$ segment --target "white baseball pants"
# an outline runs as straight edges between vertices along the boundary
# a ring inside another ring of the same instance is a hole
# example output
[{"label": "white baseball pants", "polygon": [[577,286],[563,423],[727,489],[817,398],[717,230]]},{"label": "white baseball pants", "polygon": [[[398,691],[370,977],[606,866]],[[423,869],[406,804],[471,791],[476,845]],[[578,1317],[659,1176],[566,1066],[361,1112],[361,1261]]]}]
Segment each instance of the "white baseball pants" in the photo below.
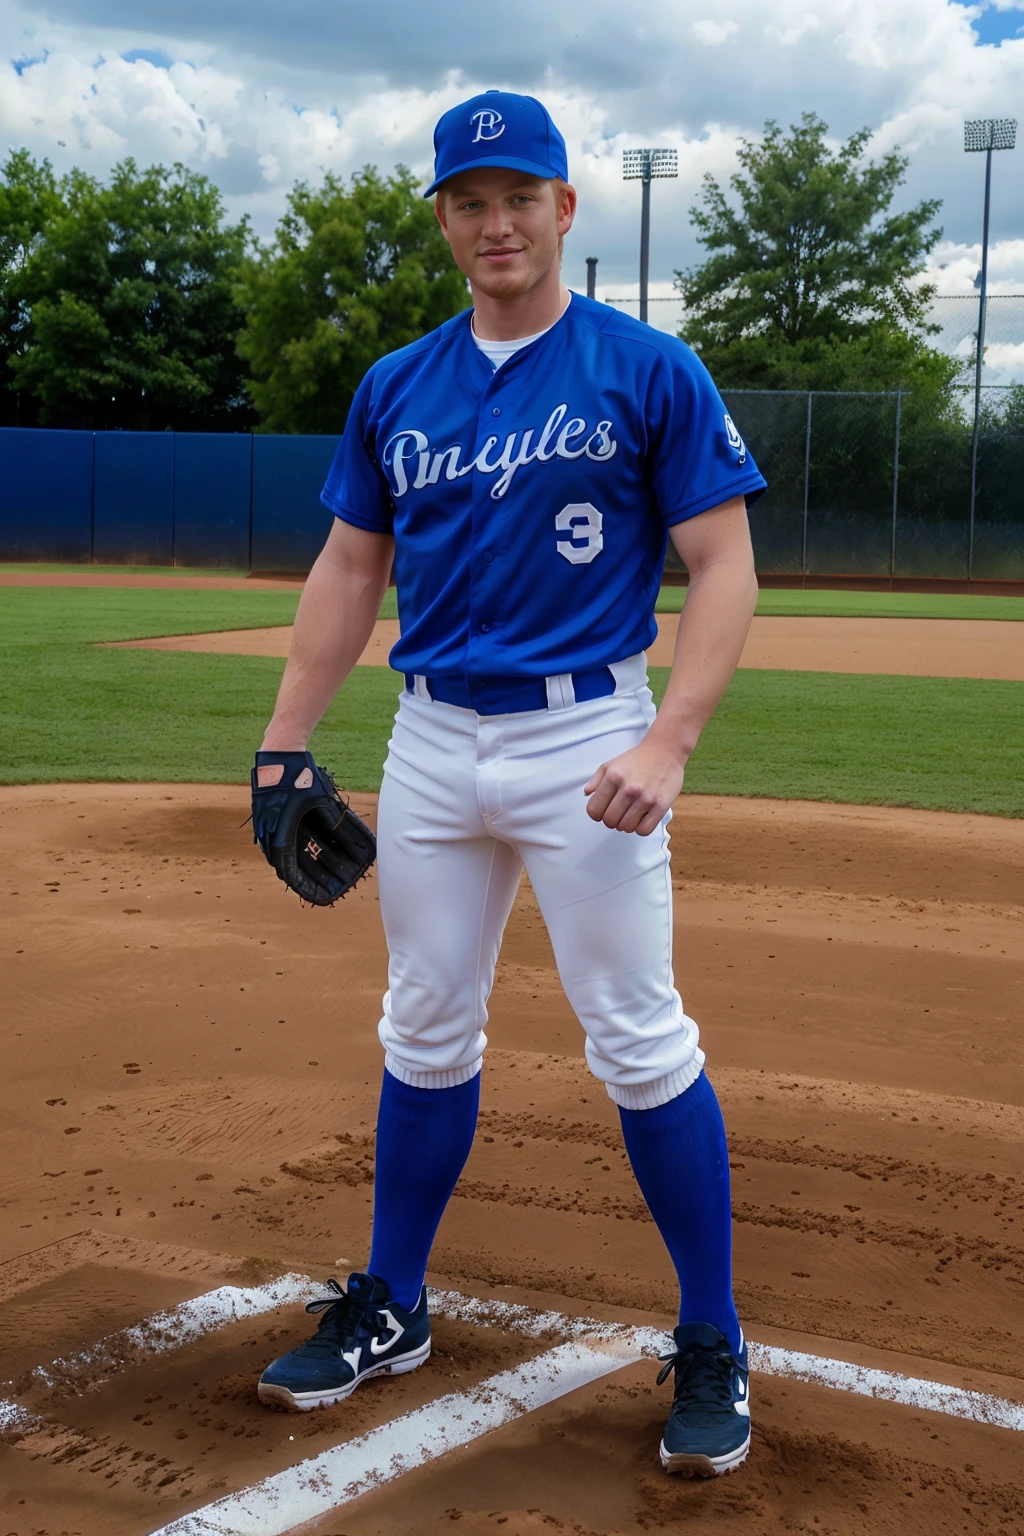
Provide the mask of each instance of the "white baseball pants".
[{"label": "white baseball pants", "polygon": [[588,817],[583,787],[598,767],[640,741],[656,714],[642,665],[642,682],[605,698],[575,705],[569,698],[560,708],[488,717],[408,691],[403,692],[384,770],[377,831],[380,905],[389,949],[389,985],[379,1030],[389,1071],[404,1082],[425,1088],[455,1086],[479,1072],[486,1041],[487,1005],[504,928],[525,866],[549,932],[562,984],[585,1033],[587,1064],[617,1103],[631,1109],[653,1108],[679,1095],[698,1077],[704,1062],[696,1023],[686,1016],[672,976],[672,907],[667,822],[647,838],[611,830]]}]

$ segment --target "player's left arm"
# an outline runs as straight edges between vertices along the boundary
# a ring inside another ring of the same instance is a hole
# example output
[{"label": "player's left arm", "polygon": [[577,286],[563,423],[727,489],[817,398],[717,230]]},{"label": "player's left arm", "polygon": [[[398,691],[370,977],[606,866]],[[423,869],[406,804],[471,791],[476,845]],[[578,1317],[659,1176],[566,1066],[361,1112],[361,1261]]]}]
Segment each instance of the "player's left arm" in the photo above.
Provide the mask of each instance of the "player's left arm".
[{"label": "player's left arm", "polygon": [[679,624],[670,679],[656,721],[640,744],[600,767],[586,785],[588,815],[613,829],[650,835],[682,788],[686,764],[704,727],[717,706],[737,666],[756,605],[757,585],[744,497],[740,496],[671,527],[670,536],[690,575],[687,594]]}]

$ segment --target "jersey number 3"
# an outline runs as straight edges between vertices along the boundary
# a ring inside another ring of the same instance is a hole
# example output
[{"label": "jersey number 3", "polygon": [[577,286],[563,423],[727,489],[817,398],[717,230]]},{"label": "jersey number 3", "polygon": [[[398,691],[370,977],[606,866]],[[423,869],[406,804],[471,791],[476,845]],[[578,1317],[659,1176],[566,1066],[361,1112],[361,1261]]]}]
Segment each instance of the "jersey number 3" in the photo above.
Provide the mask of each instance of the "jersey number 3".
[{"label": "jersey number 3", "polygon": [[602,515],[591,503],[567,504],[557,515],[555,521],[556,531],[569,533],[570,538],[557,540],[556,547],[559,553],[572,564],[588,564],[603,550]]}]

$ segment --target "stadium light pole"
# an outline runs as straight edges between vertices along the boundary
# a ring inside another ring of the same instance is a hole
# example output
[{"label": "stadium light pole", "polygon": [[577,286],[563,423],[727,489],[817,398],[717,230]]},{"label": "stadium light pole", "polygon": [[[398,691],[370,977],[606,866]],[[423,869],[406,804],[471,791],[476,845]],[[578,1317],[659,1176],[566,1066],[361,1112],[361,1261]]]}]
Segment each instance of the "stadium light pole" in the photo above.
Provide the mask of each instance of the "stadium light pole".
[{"label": "stadium light pole", "polygon": [[646,323],[648,318],[648,291],[651,181],[655,178],[676,178],[678,174],[678,153],[676,149],[660,148],[644,148],[623,150],[623,180],[640,179],[642,183],[639,318]]},{"label": "stadium light pole", "polygon": [[968,569],[968,580],[972,578],[980,405],[987,304],[987,276],[990,211],[992,153],[996,150],[1012,150],[1015,146],[1017,120],[1010,118],[966,120],[964,131],[964,152],[986,152],[986,159],[981,272],[975,375],[975,390],[971,461]]}]

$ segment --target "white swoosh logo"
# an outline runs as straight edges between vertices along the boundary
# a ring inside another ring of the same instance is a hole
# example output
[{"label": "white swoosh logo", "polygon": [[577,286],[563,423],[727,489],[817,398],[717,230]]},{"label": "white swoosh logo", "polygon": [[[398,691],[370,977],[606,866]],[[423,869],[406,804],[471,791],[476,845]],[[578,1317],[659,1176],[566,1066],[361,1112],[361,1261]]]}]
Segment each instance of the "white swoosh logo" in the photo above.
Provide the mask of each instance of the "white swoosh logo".
[{"label": "white swoosh logo", "polygon": [[397,1321],[389,1310],[384,1310],[381,1315],[386,1321],[390,1331],[389,1336],[382,1342],[378,1342],[377,1338],[370,1339],[370,1351],[375,1355],[379,1355],[390,1349],[406,1331]]}]

